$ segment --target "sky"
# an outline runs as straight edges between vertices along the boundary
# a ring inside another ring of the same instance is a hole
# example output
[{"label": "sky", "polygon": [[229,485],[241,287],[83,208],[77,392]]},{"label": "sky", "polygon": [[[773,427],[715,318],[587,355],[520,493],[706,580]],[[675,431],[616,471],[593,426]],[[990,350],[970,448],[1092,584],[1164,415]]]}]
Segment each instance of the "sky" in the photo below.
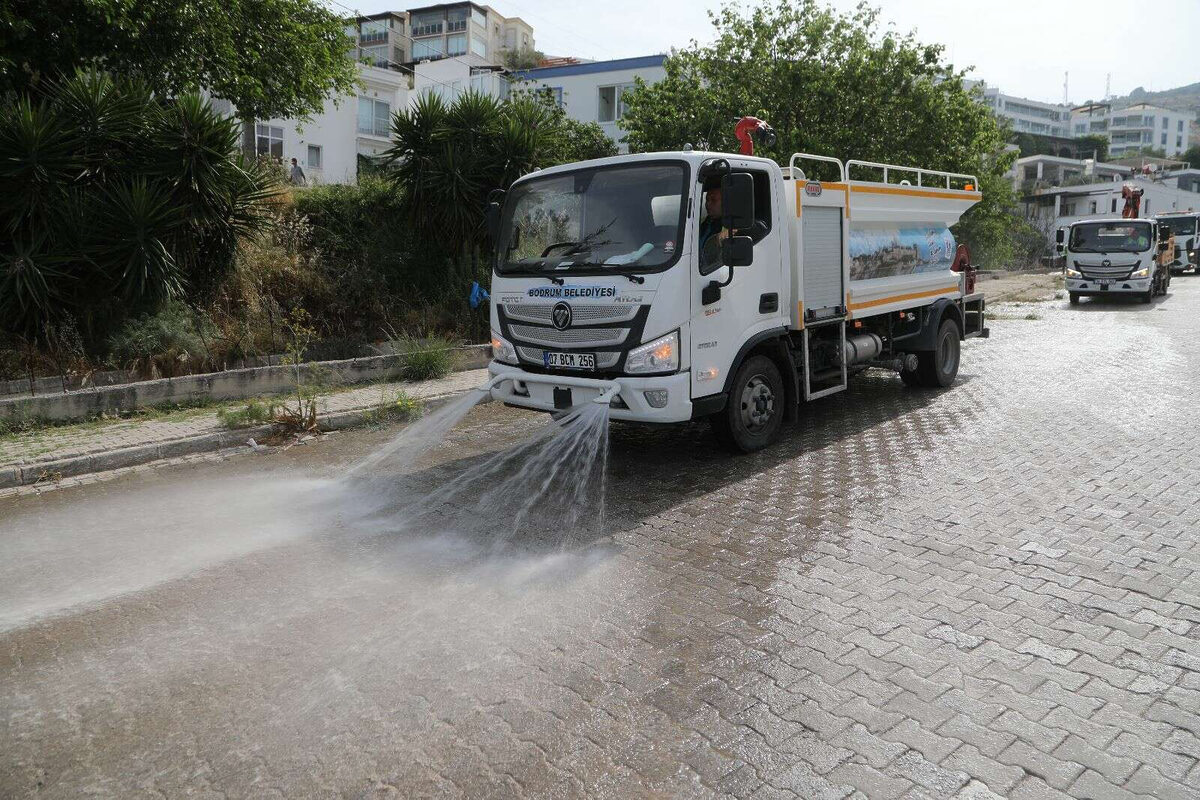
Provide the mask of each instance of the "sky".
[{"label": "sky", "polygon": [[[1072,104],[1103,98],[1107,73],[1111,73],[1111,93],[1123,96],[1139,85],[1148,90],[1162,90],[1200,81],[1200,52],[1194,41],[1200,26],[1200,0],[1156,0],[1145,23],[1136,23],[1131,9],[1148,6],[1140,0],[871,0],[870,4],[882,8],[882,18],[903,32],[915,29],[921,41],[945,44],[947,60],[960,68],[972,66],[970,77],[983,79],[1005,93],[1050,102],[1064,101],[1064,73],[1069,71],[1068,96]],[[705,43],[713,36],[706,11],[721,6],[719,0],[482,0],[504,16],[520,16],[533,27],[537,49],[546,53],[600,60],[660,53],[696,40]],[[406,4],[401,0],[339,0],[329,6],[341,12],[343,4],[368,13],[434,4],[435,0]],[[838,9],[852,11],[858,0],[827,0]],[[758,0],[738,3],[745,8]]]}]

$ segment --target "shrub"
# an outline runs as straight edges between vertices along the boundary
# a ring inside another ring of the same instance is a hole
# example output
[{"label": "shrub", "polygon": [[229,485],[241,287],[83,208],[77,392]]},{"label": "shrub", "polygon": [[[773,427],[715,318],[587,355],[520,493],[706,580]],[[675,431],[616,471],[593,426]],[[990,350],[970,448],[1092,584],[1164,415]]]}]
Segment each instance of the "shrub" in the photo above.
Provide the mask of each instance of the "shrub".
[{"label": "shrub", "polygon": [[92,72],[49,83],[44,94],[14,97],[0,105],[0,230],[0,325],[12,332],[42,338],[48,319],[68,313],[77,319],[85,340],[100,341],[132,314],[156,311],[166,301],[187,294],[192,299],[207,297],[229,272],[238,240],[265,225],[265,205],[275,190],[272,181],[258,165],[241,161],[238,123],[216,112],[197,92],[167,98],[153,95],[143,84]]},{"label": "shrub", "polygon": [[114,367],[134,370],[148,377],[171,376],[190,371],[186,368],[207,364],[210,358],[209,343],[217,333],[211,322],[179,301],[168,302],[159,312],[136,317],[124,324],[108,341],[109,360]]},{"label": "shrub", "polygon": [[221,425],[226,428],[235,429],[253,427],[267,423],[275,416],[278,407],[273,403],[262,403],[255,401],[250,401],[245,407],[230,409],[223,408],[218,410],[218,418]]},{"label": "shrub", "polygon": [[394,351],[403,354],[405,358],[402,377],[407,380],[416,381],[440,378],[448,374],[454,366],[454,343],[444,338],[404,338],[389,342]]},{"label": "shrub", "polygon": [[389,394],[385,394],[379,403],[366,415],[368,420],[375,422],[386,422],[407,421],[419,416],[422,411],[422,403],[400,390]]}]

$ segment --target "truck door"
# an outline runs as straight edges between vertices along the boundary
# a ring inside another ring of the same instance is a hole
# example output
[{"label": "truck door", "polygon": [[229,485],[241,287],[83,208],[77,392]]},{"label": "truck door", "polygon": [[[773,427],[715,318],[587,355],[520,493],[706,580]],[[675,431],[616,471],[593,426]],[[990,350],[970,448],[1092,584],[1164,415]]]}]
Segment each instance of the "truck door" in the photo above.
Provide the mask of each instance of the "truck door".
[{"label": "truck door", "polygon": [[[732,171],[751,173],[755,186],[756,237],[753,264],[743,267],[721,266],[706,274],[701,239],[697,236],[691,268],[691,333],[692,397],[701,397],[722,391],[743,344],[760,331],[784,328],[791,301],[784,279],[784,256],[787,235],[779,214],[786,208],[780,172],[767,162],[728,158]],[[699,228],[706,216],[704,187],[697,184],[692,207],[700,210],[688,223]],[[719,289],[719,299],[705,304],[705,290],[713,283],[727,283]]]}]

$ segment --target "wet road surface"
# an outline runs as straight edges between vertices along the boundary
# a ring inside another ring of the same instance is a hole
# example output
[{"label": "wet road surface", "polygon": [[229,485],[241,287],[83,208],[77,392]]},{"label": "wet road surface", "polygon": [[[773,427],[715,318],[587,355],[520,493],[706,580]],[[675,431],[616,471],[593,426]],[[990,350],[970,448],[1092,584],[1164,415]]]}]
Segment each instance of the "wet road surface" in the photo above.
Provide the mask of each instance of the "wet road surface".
[{"label": "wet road surface", "polygon": [[543,534],[496,549],[485,518],[458,531],[408,525],[362,507],[434,485],[536,430],[546,418],[492,406],[475,409],[419,473],[349,494],[334,479],[395,431],[342,433],[315,445],[0,501],[0,797],[698,797],[1195,797],[1200,795],[1200,508],[1196,423],[1200,394],[1200,279],[1179,278],[1155,305],[1059,301],[1020,309],[993,323],[993,339],[966,345],[960,383],[947,393],[909,390],[895,376],[862,376],[847,394],[817,401],[777,447],[751,457],[727,457],[702,425],[666,430],[613,426],[605,518],[565,546]]}]

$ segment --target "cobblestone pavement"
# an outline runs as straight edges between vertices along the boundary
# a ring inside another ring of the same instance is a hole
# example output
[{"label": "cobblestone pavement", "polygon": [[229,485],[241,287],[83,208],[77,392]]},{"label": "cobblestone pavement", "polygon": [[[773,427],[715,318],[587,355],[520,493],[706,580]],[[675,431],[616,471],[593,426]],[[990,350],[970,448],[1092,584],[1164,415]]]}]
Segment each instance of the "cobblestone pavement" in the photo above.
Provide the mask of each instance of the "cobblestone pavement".
[{"label": "cobblestone pavement", "polygon": [[[748,458],[721,455],[703,425],[671,430],[613,427],[606,536],[566,550],[538,545],[497,553],[482,539],[352,523],[349,512],[318,501],[323,478],[382,441],[383,432],[346,433],[324,444],[253,459],[169,470],[0,504],[0,796],[472,797],[1193,798],[1200,795],[1200,474],[1193,411],[1200,393],[1199,280],[1180,279],[1154,306],[1122,303],[1047,304],[1036,318],[997,321],[990,341],[968,343],[959,385],[947,392],[908,391],[896,377],[862,377],[848,394],[814,403],[782,444]],[[422,479],[450,474],[541,425],[542,418],[489,405],[467,417]]]},{"label": "cobblestone pavement", "polygon": [[[73,457],[123,448],[175,440],[223,430],[215,409],[179,413],[165,418],[139,418],[95,424],[47,428],[7,437],[0,438],[0,466]],[[370,408],[401,389],[413,398],[424,398],[462,390],[483,382],[487,376],[486,370],[469,370],[431,381],[379,383],[326,395],[319,399],[320,413],[337,412]]]}]

